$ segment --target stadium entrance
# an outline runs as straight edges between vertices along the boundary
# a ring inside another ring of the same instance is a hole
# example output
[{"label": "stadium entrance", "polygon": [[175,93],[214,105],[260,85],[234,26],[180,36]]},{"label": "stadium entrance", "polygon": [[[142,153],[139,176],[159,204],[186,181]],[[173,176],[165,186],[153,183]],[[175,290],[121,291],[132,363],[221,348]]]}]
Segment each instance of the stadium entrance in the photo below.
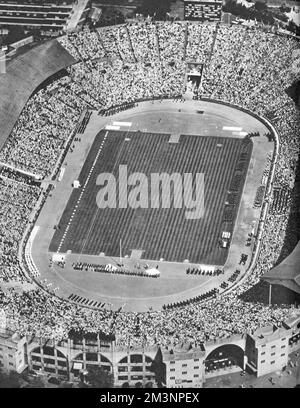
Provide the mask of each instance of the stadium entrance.
[{"label": "stadium entrance", "polygon": [[192,93],[196,95],[201,84],[202,74],[203,68],[203,64],[201,63],[189,62],[191,63],[187,63],[186,70],[186,75],[185,84],[186,84],[185,88],[185,92]]},{"label": "stadium entrance", "polygon": [[234,372],[243,370],[244,366],[244,352],[242,348],[234,344],[227,344],[219,347],[213,350],[207,357],[205,361],[205,370],[208,376],[213,376],[220,375],[229,370]]}]

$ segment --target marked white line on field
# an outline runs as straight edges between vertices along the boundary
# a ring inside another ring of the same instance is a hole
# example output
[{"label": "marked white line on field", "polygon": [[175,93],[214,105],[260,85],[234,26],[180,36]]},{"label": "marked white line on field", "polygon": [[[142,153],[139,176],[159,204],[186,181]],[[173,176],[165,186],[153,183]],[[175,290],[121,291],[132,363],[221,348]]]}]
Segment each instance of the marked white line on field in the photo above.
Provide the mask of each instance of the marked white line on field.
[{"label": "marked white line on field", "polygon": [[130,127],[132,126],[132,122],[122,122],[114,121],[113,124],[113,126],[121,126]]},{"label": "marked white line on field", "polygon": [[107,130],[120,130],[120,126],[108,125],[104,128]]},{"label": "marked white line on field", "polygon": [[237,132],[232,132],[233,135],[238,136],[245,136],[249,133],[248,132],[242,131],[235,131]]},{"label": "marked white line on field", "polygon": [[60,250],[63,244],[70,226],[73,219],[76,213],[78,206],[79,202],[80,202],[86,187],[89,181],[98,159],[103,147],[104,143],[105,142],[108,135],[108,131],[107,131],[102,141],[96,156],[89,172],[85,182],[82,188],[82,190],[77,201],[74,209],[68,223],[61,240],[58,247],[57,252],[57,253],[61,251]]},{"label": "marked white line on field", "polygon": [[236,132],[242,131],[243,128],[241,127],[223,126],[222,130],[233,131],[238,131]]}]

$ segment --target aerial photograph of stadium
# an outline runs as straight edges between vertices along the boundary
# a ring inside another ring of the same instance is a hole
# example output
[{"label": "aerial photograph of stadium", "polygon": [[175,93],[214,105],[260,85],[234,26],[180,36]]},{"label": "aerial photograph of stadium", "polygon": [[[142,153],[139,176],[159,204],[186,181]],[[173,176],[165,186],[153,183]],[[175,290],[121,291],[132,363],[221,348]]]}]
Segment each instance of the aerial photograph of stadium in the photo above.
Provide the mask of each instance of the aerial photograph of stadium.
[{"label": "aerial photograph of stadium", "polygon": [[[300,5],[298,1],[274,0],[0,0],[0,388],[94,388],[111,389],[109,396],[118,399],[117,389],[155,389],[155,402],[163,402],[159,390],[210,388],[300,388]],[[123,402],[131,406],[130,395],[123,390]]]}]

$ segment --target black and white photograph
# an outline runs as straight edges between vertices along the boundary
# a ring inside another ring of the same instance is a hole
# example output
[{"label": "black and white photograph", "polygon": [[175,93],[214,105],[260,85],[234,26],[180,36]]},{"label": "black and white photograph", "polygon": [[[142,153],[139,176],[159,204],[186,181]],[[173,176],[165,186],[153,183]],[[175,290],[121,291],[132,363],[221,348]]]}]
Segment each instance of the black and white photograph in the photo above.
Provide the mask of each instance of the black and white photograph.
[{"label": "black and white photograph", "polygon": [[[225,389],[260,389],[298,389],[300,385],[300,1],[289,0],[0,0],[0,389],[14,389],[24,401],[35,400],[36,390],[26,399],[22,389],[54,389],[48,393],[68,392],[76,403],[78,392],[93,395],[93,402],[84,404],[90,408],[118,403],[125,407],[139,403],[200,403],[211,388],[210,399]],[[69,387],[83,391],[58,391]]]}]

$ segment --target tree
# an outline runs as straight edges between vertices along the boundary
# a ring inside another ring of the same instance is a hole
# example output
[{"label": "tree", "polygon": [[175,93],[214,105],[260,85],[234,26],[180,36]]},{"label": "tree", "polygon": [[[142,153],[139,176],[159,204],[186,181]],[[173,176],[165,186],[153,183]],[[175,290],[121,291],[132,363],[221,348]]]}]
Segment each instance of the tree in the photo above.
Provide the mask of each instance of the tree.
[{"label": "tree", "polygon": [[8,28],[9,32],[8,34],[4,36],[2,40],[5,45],[9,45],[10,44],[18,41],[26,37],[25,31],[23,27],[19,26],[11,26]]},{"label": "tree", "polygon": [[254,4],[256,5],[254,6],[256,10],[261,11],[263,11],[267,9],[268,8],[266,4],[267,3],[261,2],[263,1],[258,1]]},{"label": "tree", "polygon": [[290,20],[286,28],[288,30],[292,32],[298,36],[300,35],[300,27],[295,24],[292,20]]},{"label": "tree", "polygon": [[283,13],[290,13],[291,11],[291,7],[287,6],[284,4],[282,4],[279,8],[279,10]]},{"label": "tree", "polygon": [[166,17],[166,13],[170,11],[170,8],[171,0],[143,0],[141,6],[137,9],[137,13],[140,13],[147,17],[148,15],[153,16],[155,16],[155,19],[160,20],[164,20]]},{"label": "tree", "polygon": [[112,388],[114,383],[113,374],[102,368],[104,367],[95,366],[93,366],[88,368],[88,373],[85,377],[85,380],[89,387],[94,388]]},{"label": "tree", "polygon": [[96,24],[96,27],[101,26],[114,25],[118,24],[122,24],[126,21],[125,20],[124,16],[120,10],[116,9],[113,7],[103,7],[101,16],[99,20]]}]

